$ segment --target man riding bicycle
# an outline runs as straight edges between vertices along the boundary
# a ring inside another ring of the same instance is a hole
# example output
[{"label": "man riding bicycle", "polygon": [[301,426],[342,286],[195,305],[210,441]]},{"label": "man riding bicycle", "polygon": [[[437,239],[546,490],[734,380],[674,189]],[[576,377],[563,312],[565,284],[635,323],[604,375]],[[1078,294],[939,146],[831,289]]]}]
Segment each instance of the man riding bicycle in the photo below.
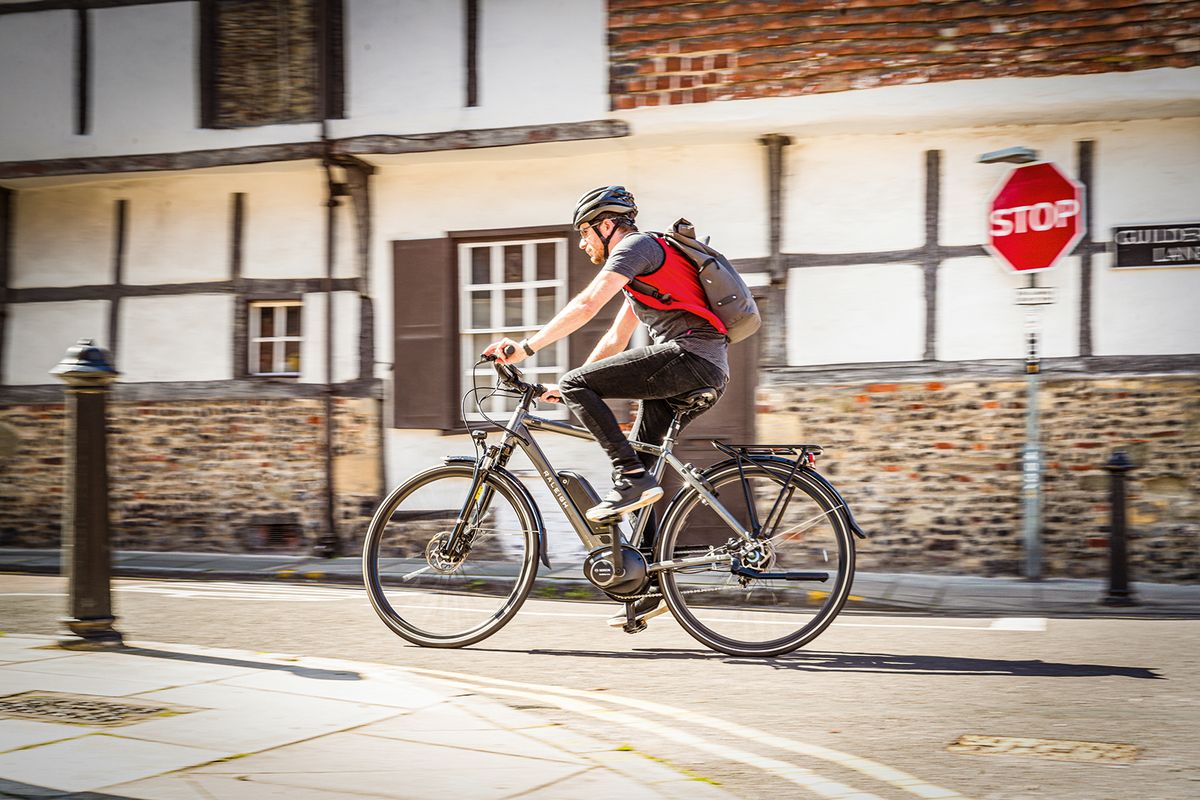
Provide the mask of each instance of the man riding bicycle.
[{"label": "man riding bicycle", "polygon": [[[518,343],[506,337],[489,345],[483,354],[512,365],[582,327],[620,291],[626,298],[613,323],[582,366],[566,373],[558,385],[548,385],[541,399],[565,404],[604,448],[613,465],[613,488],[599,504],[587,510],[586,517],[593,522],[615,521],[620,515],[660,500],[664,492],[648,469],[653,457],[636,454],[604,399],[634,399],[641,402],[631,436],[637,441],[662,442],[675,413],[667,401],[709,386],[722,393],[728,381],[727,341],[722,324],[707,307],[694,266],[660,237],[638,231],[635,221],[638,210],[633,196],[622,186],[604,186],[585,193],[575,208],[573,226],[579,233],[579,246],[600,269],[594,279],[539,331]],[[640,601],[636,617],[642,621],[666,611],[666,606],[655,596]],[[646,324],[652,344],[625,350],[639,323]],[[647,527],[645,547],[653,544],[653,525]],[[640,290],[648,284],[658,290],[649,295]],[[624,613],[609,624],[625,625]],[[683,418],[684,426],[694,418],[698,411]]]}]

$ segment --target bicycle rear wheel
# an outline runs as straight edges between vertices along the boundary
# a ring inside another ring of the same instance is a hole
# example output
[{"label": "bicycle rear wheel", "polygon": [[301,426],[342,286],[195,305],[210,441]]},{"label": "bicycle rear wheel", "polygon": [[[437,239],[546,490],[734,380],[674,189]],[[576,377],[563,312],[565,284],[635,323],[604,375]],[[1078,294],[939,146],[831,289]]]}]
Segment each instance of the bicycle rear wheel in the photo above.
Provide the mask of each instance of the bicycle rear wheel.
[{"label": "bicycle rear wheel", "polygon": [[[764,531],[752,546],[730,541],[738,535],[690,488],[673,501],[666,514],[656,550],[656,561],[700,558],[711,553],[713,561],[660,573],[660,586],[675,617],[687,632],[710,648],[735,656],[771,656],[789,652],[811,641],[829,625],[845,603],[853,580],[855,547],[845,513],[828,491],[802,469],[790,476],[791,463],[760,460],[743,466],[746,490],[736,464],[719,466],[706,474],[721,504],[749,530],[752,506]],[[730,561],[733,556],[761,577],[734,574]]]},{"label": "bicycle rear wheel", "polygon": [[[470,500],[473,472],[472,465],[446,465],[421,472],[395,490],[377,510],[364,541],[363,568],[367,593],[378,615],[396,634],[418,645],[434,647],[460,647],[480,641],[506,625],[526,599],[536,575],[540,533],[536,513],[511,479],[503,473],[487,473]],[[446,546],[461,512],[467,521],[463,531],[469,547],[463,553],[449,553]]]}]

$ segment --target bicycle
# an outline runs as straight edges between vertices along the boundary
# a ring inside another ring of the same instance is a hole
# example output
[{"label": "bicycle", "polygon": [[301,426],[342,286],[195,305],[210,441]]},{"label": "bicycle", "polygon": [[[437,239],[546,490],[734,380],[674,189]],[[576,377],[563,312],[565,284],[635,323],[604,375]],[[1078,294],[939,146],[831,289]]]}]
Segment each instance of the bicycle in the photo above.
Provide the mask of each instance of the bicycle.
[{"label": "bicycle", "polygon": [[755,445],[712,443],[727,458],[701,472],[672,454],[682,415],[710,407],[719,395],[709,387],[673,400],[674,419],[662,444],[631,442],[636,450],[657,457],[652,473],[661,481],[668,466],[684,483],[665,507],[652,552],[640,548],[654,506],[642,508],[616,523],[589,523],[583,512],[600,500],[586,479],[574,470],[555,470],[532,435],[535,430],[594,440],[585,428],[532,415],[531,408],[545,387],[525,382],[519,369],[492,361],[498,380],[494,392],[519,399],[498,443],[488,445],[486,431],[472,430],[477,456],[453,456],[407,480],[382,501],[371,522],[362,549],[364,580],[374,610],[391,630],[413,644],[432,647],[463,647],[492,636],[513,618],[531,592],[540,562],[550,569],[543,516],[528,488],[506,467],[518,446],[527,456],[588,552],[582,569],[587,580],[613,600],[626,603],[626,632],[635,633],[646,625],[634,619],[634,601],[661,593],[675,619],[691,636],[714,650],[740,657],[777,656],[805,645],[827,628],[845,604],[854,576],[855,539],[866,537],[841,495],[814,467],[820,445]]}]

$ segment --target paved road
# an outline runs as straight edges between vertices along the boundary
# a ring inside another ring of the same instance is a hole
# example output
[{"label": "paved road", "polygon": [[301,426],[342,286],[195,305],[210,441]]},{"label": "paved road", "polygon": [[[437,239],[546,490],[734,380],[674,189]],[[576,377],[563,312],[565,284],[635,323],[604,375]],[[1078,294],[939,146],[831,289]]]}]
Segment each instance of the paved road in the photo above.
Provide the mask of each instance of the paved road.
[{"label": "paved road", "polygon": [[[605,627],[609,606],[532,600],[512,624],[488,641],[462,651],[413,648],[390,634],[374,616],[362,591],[348,587],[249,583],[122,580],[115,585],[119,626],[130,638],[354,659],[399,665],[460,684],[463,689],[553,718],[585,734],[628,746],[715,781],[741,797],[956,797],[1004,800],[1046,798],[1179,800],[1200,796],[1200,646],[1200,622],[1191,620],[943,618],[847,615],[805,651],[773,660],[733,659],[703,650],[666,616],[635,637]],[[55,577],[0,575],[0,628],[19,633],[53,633],[65,603],[63,580]],[[1138,748],[1111,748],[1060,743],[1085,742]],[[1050,744],[979,737],[1052,740]],[[1006,746],[1009,754],[982,754]]]}]

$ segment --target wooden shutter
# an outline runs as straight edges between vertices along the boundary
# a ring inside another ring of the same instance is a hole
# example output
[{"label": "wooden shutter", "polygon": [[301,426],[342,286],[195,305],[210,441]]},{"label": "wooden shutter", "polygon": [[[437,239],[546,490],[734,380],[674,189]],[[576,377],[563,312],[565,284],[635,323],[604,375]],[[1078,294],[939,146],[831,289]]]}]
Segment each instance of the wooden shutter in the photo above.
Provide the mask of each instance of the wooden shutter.
[{"label": "wooden shutter", "polygon": [[394,370],[393,427],[449,430],[457,427],[458,403],[455,394],[459,369],[459,348],[457,302],[457,272],[450,238],[399,241],[393,242]]}]

